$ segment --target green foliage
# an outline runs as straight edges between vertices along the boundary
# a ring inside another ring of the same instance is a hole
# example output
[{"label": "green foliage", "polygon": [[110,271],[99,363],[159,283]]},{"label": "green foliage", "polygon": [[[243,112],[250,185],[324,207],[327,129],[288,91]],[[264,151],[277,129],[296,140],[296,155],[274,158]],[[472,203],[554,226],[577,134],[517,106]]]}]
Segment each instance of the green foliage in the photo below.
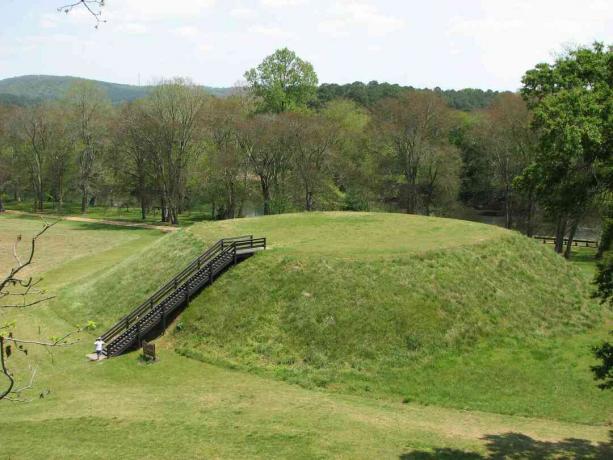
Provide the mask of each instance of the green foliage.
[{"label": "green foliage", "polygon": [[539,64],[524,75],[522,93],[533,113],[534,120],[533,124],[539,136],[540,152],[535,161],[538,198],[550,215],[556,219],[567,218],[577,219],[604,185],[602,172],[610,169],[612,120],[609,114],[613,95],[611,86],[613,51],[599,42],[590,47],[578,47],[557,58],[554,64]]},{"label": "green foliage", "polygon": [[[324,83],[319,86],[317,91],[319,104],[324,104],[336,98],[345,98],[353,101],[363,106],[370,106],[385,98],[398,97],[405,92],[415,90],[412,86],[404,86],[383,82],[371,81],[367,84],[358,81],[341,85],[333,83]],[[442,96],[451,108],[460,110],[469,111],[487,107],[498,93],[497,91],[467,88],[459,90],[443,90],[437,88],[433,90],[424,89],[424,91],[432,91]]]},{"label": "green foliage", "polygon": [[591,368],[596,380],[604,381],[597,386],[602,389],[613,389],[613,344],[609,342],[606,342],[601,345],[593,348],[594,357],[600,361],[600,364],[592,366]]},{"label": "green foliage", "polygon": [[260,110],[264,112],[280,113],[285,111],[303,108],[316,97],[318,79],[312,65],[298,57],[296,53],[286,48],[282,48],[266,58],[258,66],[247,71],[244,75],[255,95],[261,99]]}]

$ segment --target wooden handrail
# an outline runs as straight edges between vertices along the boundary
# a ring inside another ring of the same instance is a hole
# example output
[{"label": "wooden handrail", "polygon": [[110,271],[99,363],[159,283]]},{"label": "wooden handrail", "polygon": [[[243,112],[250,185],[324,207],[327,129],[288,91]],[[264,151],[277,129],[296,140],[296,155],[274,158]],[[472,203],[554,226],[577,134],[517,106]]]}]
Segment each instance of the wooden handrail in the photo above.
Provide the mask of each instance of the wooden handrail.
[{"label": "wooden handrail", "polygon": [[101,337],[105,342],[109,342],[118,337],[150,312],[157,308],[159,304],[176,292],[182,289],[185,283],[189,282],[194,275],[199,271],[207,268],[207,265],[211,271],[213,263],[223,257],[231,254],[233,259],[236,259],[237,250],[252,248],[266,248],[266,238],[253,238],[253,235],[244,235],[244,236],[225,238],[218,241],[192,262],[176,276],[159,289],[144,302],[128,314],[123,317],[107,330]]},{"label": "wooden handrail", "polygon": [[[599,246],[599,241],[595,240],[583,239],[573,238],[573,245],[583,244],[588,248],[591,244],[594,248]],[[533,238],[538,240],[542,240],[544,243],[551,242],[555,243],[557,237],[553,236],[534,235]],[[563,238],[563,244],[567,244],[570,238]]]}]

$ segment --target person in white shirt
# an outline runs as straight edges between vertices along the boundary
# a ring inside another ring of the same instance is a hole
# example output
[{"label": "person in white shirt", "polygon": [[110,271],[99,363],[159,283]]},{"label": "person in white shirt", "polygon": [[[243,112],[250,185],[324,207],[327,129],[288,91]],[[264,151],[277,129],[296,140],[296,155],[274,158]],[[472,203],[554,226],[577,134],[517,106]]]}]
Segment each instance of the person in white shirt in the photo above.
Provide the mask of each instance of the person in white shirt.
[{"label": "person in white shirt", "polygon": [[101,337],[100,338],[99,336],[95,342],[95,351],[97,356],[97,360],[99,360],[101,355],[103,351],[104,342]]}]

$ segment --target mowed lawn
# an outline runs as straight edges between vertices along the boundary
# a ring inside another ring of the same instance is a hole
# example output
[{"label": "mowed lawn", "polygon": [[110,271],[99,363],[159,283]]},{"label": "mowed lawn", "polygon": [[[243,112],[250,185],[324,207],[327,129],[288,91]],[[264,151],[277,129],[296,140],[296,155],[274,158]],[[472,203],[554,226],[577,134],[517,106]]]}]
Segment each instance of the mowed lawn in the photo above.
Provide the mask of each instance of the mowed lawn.
[{"label": "mowed lawn", "polygon": [[[14,459],[117,458],[403,458],[408,459],[505,457],[558,458],[565,454],[593,458],[608,458],[611,454],[609,427],[447,408],[407,401],[338,393],[321,388],[309,389],[281,381],[188,359],[173,352],[174,340],[170,334],[158,342],[160,361],[150,366],[141,362],[137,352],[99,363],[88,363],[83,355],[90,350],[95,333],[81,335],[81,342],[70,347],[53,350],[53,358],[41,349],[31,349],[32,362],[39,366],[34,389],[22,395],[31,402],[0,402],[0,458]],[[164,235],[152,230],[117,229],[88,224],[60,223],[39,244],[68,244],[71,250],[62,249],[52,255],[41,250],[37,273],[46,271],[45,288],[59,296],[47,305],[27,312],[1,312],[0,322],[16,318],[19,335],[42,339],[72,329],[75,302],[87,295],[80,320],[98,314],[101,324],[111,320],[141,294],[126,295],[130,284],[146,278],[161,279],[204,246],[190,235]],[[37,221],[0,217],[2,229],[36,231]],[[94,277],[103,280],[95,294],[106,295],[98,304],[87,286]],[[483,237],[475,234],[455,245],[469,244]],[[12,236],[2,231],[0,237],[5,249]],[[273,227],[262,230],[275,246]],[[123,282],[127,267],[133,267],[134,276]],[[160,260],[168,243],[170,263]],[[106,311],[96,313],[89,304],[101,305]],[[314,252],[313,243],[304,242],[303,250]],[[392,255],[393,248],[370,248]],[[26,364],[20,355],[12,363]],[[207,241],[207,228],[198,229]],[[334,234],[331,245],[343,237]],[[419,251],[423,242],[409,250]],[[156,260],[157,266],[147,269]]]}]

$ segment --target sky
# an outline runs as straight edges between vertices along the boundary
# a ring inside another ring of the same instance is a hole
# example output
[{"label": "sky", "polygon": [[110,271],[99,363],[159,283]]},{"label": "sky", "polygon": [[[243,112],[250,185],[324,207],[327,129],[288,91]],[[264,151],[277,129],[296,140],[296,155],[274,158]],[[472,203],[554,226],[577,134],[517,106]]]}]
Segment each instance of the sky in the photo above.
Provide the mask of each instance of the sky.
[{"label": "sky", "polygon": [[128,84],[145,84],[176,76],[188,77],[198,84],[227,87],[241,81],[245,70],[255,66],[276,49],[287,46],[313,65],[322,83],[345,83],[376,80],[417,87],[466,88],[515,90],[520,87],[522,74],[539,62],[549,62],[566,48],[597,41],[613,44],[613,0],[239,0],[107,0],[102,12],[105,22],[95,29],[95,19],[81,7],[66,14],[56,10],[68,0],[0,0],[0,78],[31,74],[69,75]]}]

